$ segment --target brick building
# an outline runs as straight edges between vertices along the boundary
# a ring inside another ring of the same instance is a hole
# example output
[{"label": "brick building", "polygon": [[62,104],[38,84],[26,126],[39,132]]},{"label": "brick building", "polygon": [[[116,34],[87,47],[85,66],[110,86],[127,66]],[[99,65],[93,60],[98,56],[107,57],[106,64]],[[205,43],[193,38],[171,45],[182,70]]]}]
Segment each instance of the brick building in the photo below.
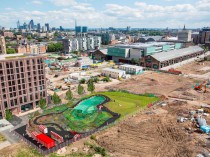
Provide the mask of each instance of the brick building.
[{"label": "brick building", "polygon": [[1,55],[0,58],[0,117],[5,117],[5,110],[7,109],[11,110],[13,114],[17,114],[22,113],[35,108],[38,107],[38,103],[41,97],[46,98],[47,96],[46,79],[45,74],[44,57],[43,55],[31,56],[24,56],[21,54],[14,55]]},{"label": "brick building", "polygon": [[173,50],[171,51],[158,53],[151,55],[146,56],[140,59],[140,64],[141,66],[156,69],[160,69],[174,64],[182,62],[189,59],[194,58],[203,54],[205,54],[204,53],[203,49],[198,46],[192,46],[190,47],[177,50]]},{"label": "brick building", "polygon": [[39,45],[33,44],[35,45],[19,45],[16,49],[17,53],[22,53],[35,54],[39,54],[46,53],[47,49],[47,46],[45,45],[37,44]]}]

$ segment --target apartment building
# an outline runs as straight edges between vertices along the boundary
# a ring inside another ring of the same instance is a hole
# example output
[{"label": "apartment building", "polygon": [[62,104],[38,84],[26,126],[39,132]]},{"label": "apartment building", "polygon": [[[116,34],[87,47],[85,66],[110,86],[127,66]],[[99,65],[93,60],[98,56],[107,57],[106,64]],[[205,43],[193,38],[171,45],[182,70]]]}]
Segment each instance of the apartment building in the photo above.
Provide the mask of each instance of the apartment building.
[{"label": "apartment building", "polygon": [[63,44],[64,52],[69,53],[73,51],[81,51],[92,50],[100,48],[101,44],[101,37],[93,36],[78,36],[80,37],[65,39],[63,39]]},{"label": "apartment building", "polygon": [[38,107],[38,104],[41,97],[46,98],[47,96],[46,80],[45,75],[45,71],[44,60],[45,56],[41,55],[34,56],[28,55],[28,56],[21,54],[17,54],[13,55],[0,55],[0,117],[5,117],[5,110],[7,109],[11,110],[13,114],[17,114],[22,113],[35,108]]},{"label": "apartment building", "polygon": [[0,36],[0,54],[6,54],[6,47],[5,40],[4,36]]},{"label": "apartment building", "polygon": [[19,45],[16,49],[18,53],[22,53],[35,54],[39,54],[46,53],[47,49],[47,46],[46,45],[38,44],[35,44],[31,45]]}]

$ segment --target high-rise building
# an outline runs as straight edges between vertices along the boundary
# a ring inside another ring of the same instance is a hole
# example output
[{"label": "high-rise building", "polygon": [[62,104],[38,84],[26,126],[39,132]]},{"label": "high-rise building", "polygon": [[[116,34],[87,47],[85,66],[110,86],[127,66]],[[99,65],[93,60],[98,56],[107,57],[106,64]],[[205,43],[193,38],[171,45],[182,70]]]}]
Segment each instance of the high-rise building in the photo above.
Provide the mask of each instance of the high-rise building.
[{"label": "high-rise building", "polygon": [[127,26],[127,32],[130,32],[131,31],[131,27],[129,26]]},{"label": "high-rise building", "polygon": [[30,21],[28,26],[29,30],[33,30],[34,28],[34,21],[32,20]]},{"label": "high-rise building", "polygon": [[18,19],[17,24],[17,29],[20,29],[20,21]]},{"label": "high-rise building", "polygon": [[4,36],[0,36],[0,54],[6,54],[6,50],[5,37]]},{"label": "high-rise building", "polygon": [[41,24],[39,22],[37,25],[37,31],[41,31]]},{"label": "high-rise building", "polygon": [[60,26],[60,31],[63,31],[64,30],[62,26]]},{"label": "high-rise building", "polygon": [[50,29],[49,23],[47,23],[45,24],[46,30],[47,31],[48,31],[49,33]]},{"label": "high-rise building", "polygon": [[12,55],[0,55],[0,117],[5,117],[5,110],[8,109],[14,114],[22,113],[38,107],[40,98],[46,99],[47,97],[46,79],[45,75],[44,56],[39,55],[37,56],[28,56],[24,57],[20,54],[15,54],[15,56],[13,59],[14,54]]},{"label": "high-rise building", "polygon": [[24,22],[23,27],[23,29],[27,29],[28,27],[29,26],[25,23],[27,22]]}]

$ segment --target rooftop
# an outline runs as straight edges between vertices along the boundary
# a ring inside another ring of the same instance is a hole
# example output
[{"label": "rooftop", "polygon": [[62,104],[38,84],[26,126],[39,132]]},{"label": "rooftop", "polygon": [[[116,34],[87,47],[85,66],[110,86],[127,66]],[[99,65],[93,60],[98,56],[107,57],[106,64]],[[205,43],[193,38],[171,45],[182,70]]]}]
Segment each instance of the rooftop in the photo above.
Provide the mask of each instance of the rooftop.
[{"label": "rooftop", "polygon": [[119,66],[130,68],[142,68],[144,67],[133,65],[128,64],[124,64]]},{"label": "rooftop", "polygon": [[45,56],[47,55],[35,54],[27,54],[20,53],[16,54],[6,54],[0,55],[0,60],[14,59],[21,58],[34,57],[41,56]]},{"label": "rooftop", "polygon": [[156,46],[171,45],[175,43],[169,42],[150,42],[146,43],[139,43],[125,44],[119,44],[114,47],[130,48],[145,48],[155,46]]},{"label": "rooftop", "polygon": [[201,47],[197,46],[192,46],[190,47],[181,49],[175,50],[164,52],[157,53],[153,55],[150,55],[154,58],[161,62],[176,58],[181,57],[187,55],[189,55],[200,51],[204,51],[203,50]]},{"label": "rooftop", "polygon": [[102,70],[106,71],[117,72],[117,73],[124,72],[126,71],[122,70],[109,68],[105,68]]}]

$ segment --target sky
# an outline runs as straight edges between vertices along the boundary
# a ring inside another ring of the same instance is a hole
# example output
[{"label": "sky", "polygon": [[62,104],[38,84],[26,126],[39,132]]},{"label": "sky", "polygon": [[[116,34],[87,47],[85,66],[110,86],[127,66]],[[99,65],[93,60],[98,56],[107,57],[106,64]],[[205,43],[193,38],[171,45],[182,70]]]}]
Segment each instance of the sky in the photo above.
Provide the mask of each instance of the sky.
[{"label": "sky", "polygon": [[40,23],[44,26],[44,23],[49,23],[51,27],[57,27],[62,26],[65,28],[73,28],[75,24],[75,20],[77,20],[77,25],[87,26],[91,28],[108,28],[106,27],[124,28],[128,26],[135,28],[183,28],[185,23],[186,28],[198,28],[210,26],[210,0],[0,0],[0,25],[8,28],[12,27],[16,27],[16,22],[19,20],[22,25],[25,21],[27,24],[32,18],[35,23]]}]

